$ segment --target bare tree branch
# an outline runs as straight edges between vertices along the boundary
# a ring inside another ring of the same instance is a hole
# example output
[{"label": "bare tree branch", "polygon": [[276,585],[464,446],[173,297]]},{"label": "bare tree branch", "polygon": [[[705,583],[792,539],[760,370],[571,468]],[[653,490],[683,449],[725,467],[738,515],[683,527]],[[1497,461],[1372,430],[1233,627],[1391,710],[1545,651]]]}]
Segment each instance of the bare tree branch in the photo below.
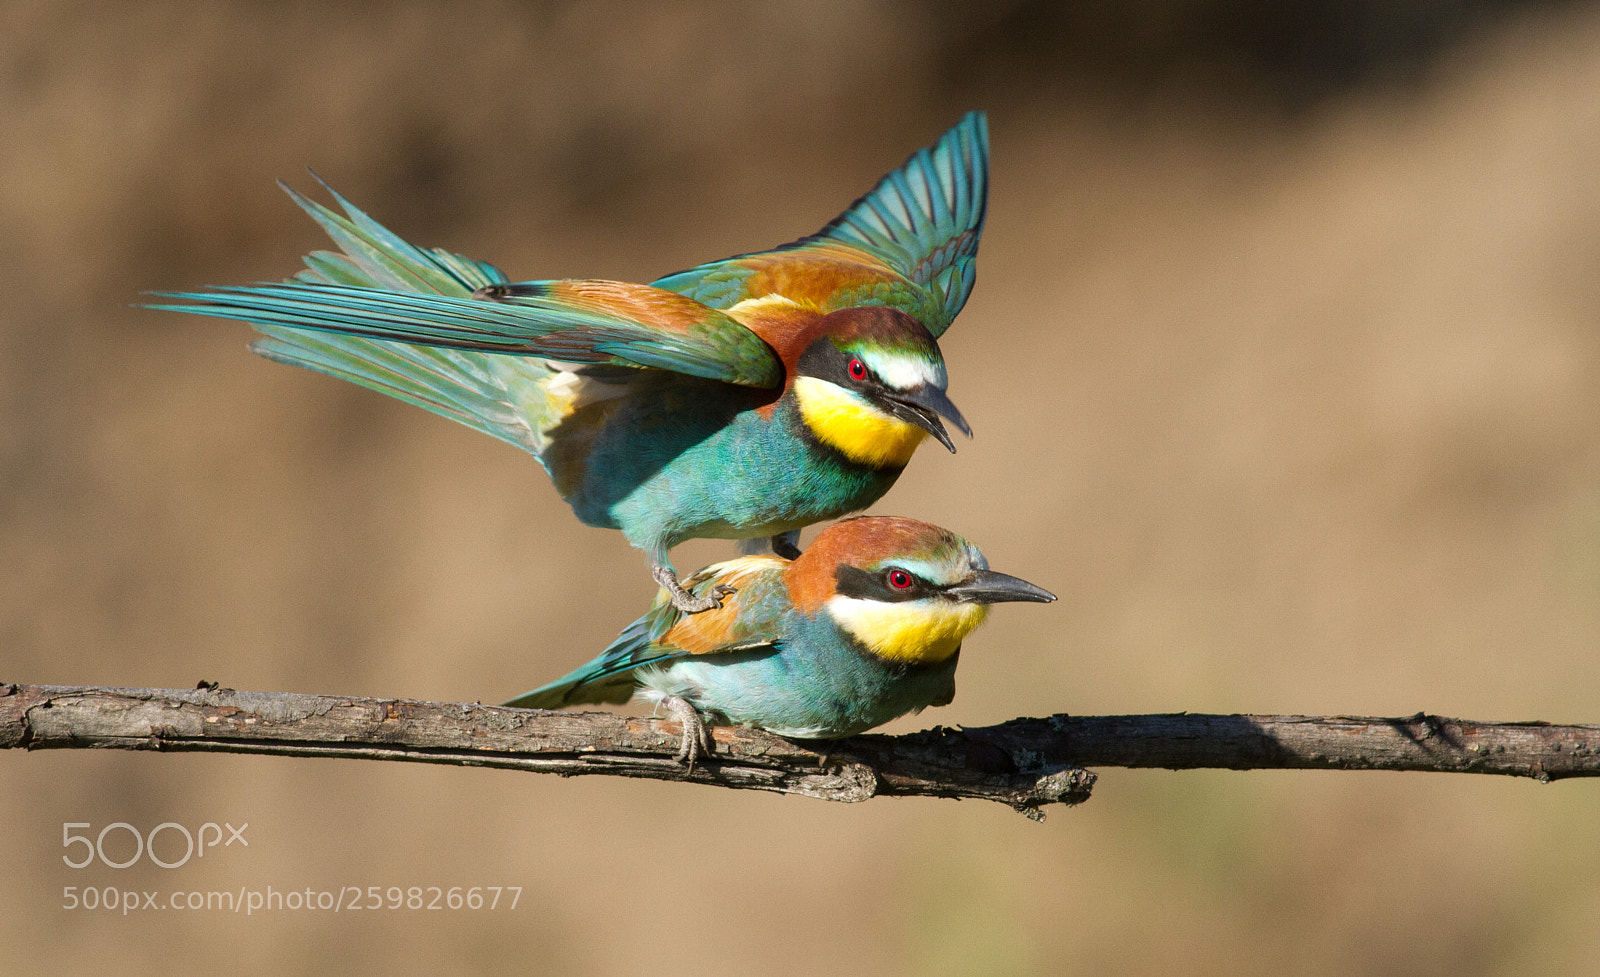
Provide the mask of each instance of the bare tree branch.
[{"label": "bare tree branch", "polygon": [[676,758],[682,728],[675,722],[602,713],[551,711],[394,699],[246,692],[204,687],[192,690],[0,685],[0,748],[109,748],[166,751],[202,751],[393,760],[520,769],[564,775],[605,774],[791,793],[837,801],[861,801],[876,796],[932,796],[994,799],[1036,817],[1040,805],[1086,800],[1095,775],[1079,768],[1030,758],[1019,764],[1004,749],[954,733],[812,742],[815,749],[749,728],[714,726],[716,753],[689,771]]},{"label": "bare tree branch", "polygon": [[601,713],[556,712],[413,700],[244,692],[208,687],[192,690],[0,685],[0,748],[107,748],[343,757],[513,768],[561,775],[606,774],[792,793],[838,801],[861,801],[876,796],[934,796],[996,800],[1038,818],[1041,805],[1082,803],[1096,779],[1084,766],[1257,769],[1377,769],[1504,774],[1548,780],[1600,774],[1600,725],[1474,722],[1418,714],[1405,719],[1187,714],[1019,719],[991,727],[929,730],[902,736],[871,735],[802,744],[741,727],[715,727],[716,754],[689,772],[674,759],[681,729],[674,722]]},{"label": "bare tree branch", "polygon": [[1545,782],[1572,777],[1600,776],[1600,725],[1556,725],[1542,721],[1496,722],[1453,719],[1420,713],[1405,718],[1179,714],[1021,719],[967,733],[995,737],[1013,751],[1036,751],[1044,762],[1060,763],[1069,756],[1078,765],[1185,769],[1316,769],[1456,772],[1530,777]]}]

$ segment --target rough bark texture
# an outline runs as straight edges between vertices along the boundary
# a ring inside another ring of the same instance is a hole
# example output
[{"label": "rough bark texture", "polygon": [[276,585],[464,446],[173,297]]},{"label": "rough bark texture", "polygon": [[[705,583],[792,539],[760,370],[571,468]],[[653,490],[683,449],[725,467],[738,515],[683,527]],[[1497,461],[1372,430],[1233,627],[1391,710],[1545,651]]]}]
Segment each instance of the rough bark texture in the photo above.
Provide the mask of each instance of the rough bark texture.
[{"label": "rough bark texture", "polygon": [[936,796],[996,800],[1037,818],[1041,804],[1077,804],[1088,797],[1095,775],[1078,767],[1009,754],[1003,747],[955,731],[936,731],[909,737],[862,737],[803,745],[745,727],[714,726],[716,753],[688,771],[676,758],[681,730],[676,722],[609,714],[517,709],[459,703],[239,691],[205,687],[189,690],[0,685],[0,748],[110,748],[167,751],[201,751],[397,760],[519,769],[563,775],[605,774],[774,791],[854,803],[876,796]]},{"label": "rough bark texture", "polygon": [[1187,714],[1019,719],[994,726],[956,730],[941,727],[903,736],[870,735],[805,745],[740,727],[715,727],[716,755],[689,771],[674,759],[681,729],[674,722],[601,713],[556,712],[409,700],[246,692],[204,687],[193,690],[0,685],[0,748],[103,748],[230,752],[397,760],[511,768],[564,775],[606,774],[775,791],[853,803],[876,796],[931,796],[994,799],[1038,819],[1041,805],[1082,803],[1096,779],[1084,766],[1422,770],[1506,774],[1548,780],[1600,774],[1600,726],[1462,721],[1419,714],[1405,719]]}]

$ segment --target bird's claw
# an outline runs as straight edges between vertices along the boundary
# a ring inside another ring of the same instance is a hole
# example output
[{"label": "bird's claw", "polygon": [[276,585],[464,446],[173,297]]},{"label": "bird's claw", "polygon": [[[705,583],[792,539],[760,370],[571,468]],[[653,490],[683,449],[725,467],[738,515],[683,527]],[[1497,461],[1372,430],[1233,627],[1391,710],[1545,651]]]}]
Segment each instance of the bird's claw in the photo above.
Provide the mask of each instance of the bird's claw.
[{"label": "bird's claw", "polygon": [[681,595],[674,593],[672,602],[676,608],[688,614],[695,614],[722,608],[724,597],[735,592],[734,588],[719,586],[707,594],[698,596],[691,594],[686,591]]},{"label": "bird's claw", "polygon": [[691,703],[679,696],[670,696],[660,701],[674,720],[679,722],[682,728],[682,737],[677,757],[678,762],[686,764],[686,773],[692,773],[697,760],[701,755],[710,756],[715,754],[715,747],[709,728],[700,714]]},{"label": "bird's claw", "polygon": [[722,608],[724,598],[737,592],[736,588],[723,584],[718,584],[702,595],[695,595],[682,586],[671,568],[657,564],[653,569],[653,575],[656,580],[671,596],[671,601],[674,607],[687,614],[694,614]]}]

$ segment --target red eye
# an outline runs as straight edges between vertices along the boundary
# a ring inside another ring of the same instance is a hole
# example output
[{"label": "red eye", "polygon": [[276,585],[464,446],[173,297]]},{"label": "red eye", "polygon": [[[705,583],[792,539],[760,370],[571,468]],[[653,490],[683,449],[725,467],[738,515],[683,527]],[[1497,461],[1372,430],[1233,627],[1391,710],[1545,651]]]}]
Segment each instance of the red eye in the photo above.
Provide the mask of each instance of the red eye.
[{"label": "red eye", "polygon": [[852,358],[849,362],[847,366],[848,373],[851,379],[858,381],[866,380],[867,374],[867,369],[863,362],[858,358]]},{"label": "red eye", "polygon": [[913,579],[912,575],[905,571],[900,569],[891,569],[887,575],[887,580],[892,589],[903,590],[909,589],[913,583]]}]

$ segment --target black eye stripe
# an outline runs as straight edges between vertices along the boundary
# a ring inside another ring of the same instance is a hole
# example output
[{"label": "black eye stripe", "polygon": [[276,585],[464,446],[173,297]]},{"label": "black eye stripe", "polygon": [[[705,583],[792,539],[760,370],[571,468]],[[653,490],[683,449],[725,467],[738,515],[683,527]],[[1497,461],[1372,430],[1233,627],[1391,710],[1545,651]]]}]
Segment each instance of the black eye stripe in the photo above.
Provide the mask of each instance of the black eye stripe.
[{"label": "black eye stripe", "polygon": [[[938,589],[916,575],[900,568],[871,572],[841,564],[835,571],[836,590],[839,595],[885,602],[901,602],[918,599],[937,593]],[[910,578],[910,585],[902,589],[893,587],[888,580],[891,570],[898,570]]]},{"label": "black eye stripe", "polygon": [[[870,392],[884,387],[883,382],[860,355],[838,347],[829,339],[825,337],[817,340],[798,358],[797,365],[800,374],[830,381],[846,387],[864,388]],[[853,375],[851,368],[851,363],[859,363],[861,372]]]}]

